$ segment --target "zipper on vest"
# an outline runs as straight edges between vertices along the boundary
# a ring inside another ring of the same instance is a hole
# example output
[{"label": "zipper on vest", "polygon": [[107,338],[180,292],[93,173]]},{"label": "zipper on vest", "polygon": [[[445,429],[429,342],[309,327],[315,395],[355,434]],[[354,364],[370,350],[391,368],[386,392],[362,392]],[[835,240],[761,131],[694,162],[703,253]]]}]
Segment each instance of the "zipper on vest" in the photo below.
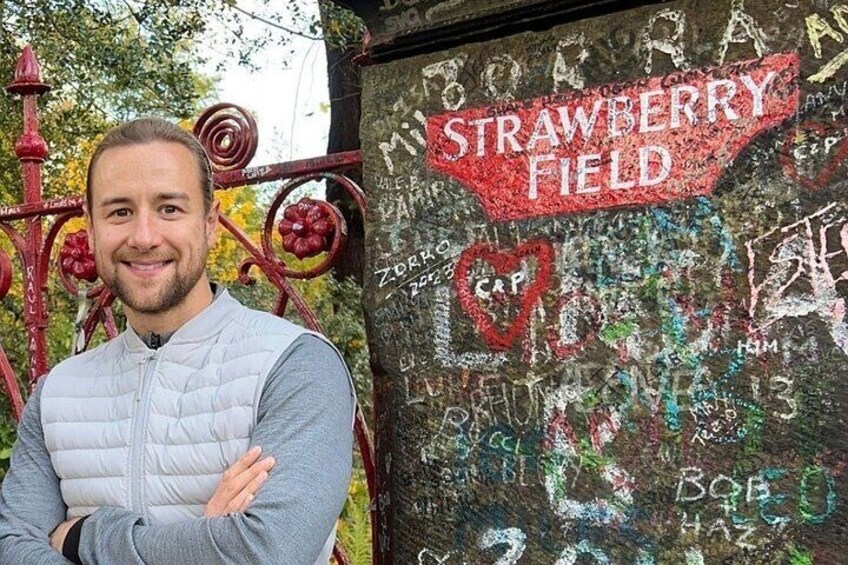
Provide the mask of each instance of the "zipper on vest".
[{"label": "zipper on vest", "polygon": [[149,413],[153,386],[153,377],[158,366],[158,352],[154,351],[147,355],[139,364],[139,381],[135,401],[135,417],[133,422],[130,477],[131,507],[133,511],[144,515],[145,521],[147,517],[143,501],[142,490],[144,474],[144,445],[145,435]]},{"label": "zipper on vest", "polygon": [[138,372],[138,380],[136,393],[135,398],[136,403],[141,402],[142,393],[144,378],[144,370],[150,358],[146,358],[141,362],[139,363]]}]

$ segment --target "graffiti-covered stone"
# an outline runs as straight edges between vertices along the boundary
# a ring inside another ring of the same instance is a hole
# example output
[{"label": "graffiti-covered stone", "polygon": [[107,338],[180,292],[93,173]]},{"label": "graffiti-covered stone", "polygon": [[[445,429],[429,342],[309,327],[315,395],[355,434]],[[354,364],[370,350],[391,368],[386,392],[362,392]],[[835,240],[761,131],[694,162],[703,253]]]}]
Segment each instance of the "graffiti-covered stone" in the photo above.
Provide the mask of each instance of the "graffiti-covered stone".
[{"label": "graffiti-covered stone", "polygon": [[848,537],[845,419],[847,397],[840,388],[848,365],[848,184],[848,51],[848,2],[717,0],[668,2],[549,26],[369,67],[364,72],[362,137],[369,199],[367,305],[374,360],[386,373],[377,380],[381,496],[377,502],[380,551],[398,564],[574,564],[843,563]]},{"label": "graffiti-covered stone", "polygon": [[[374,42],[378,44],[395,42],[401,36],[413,34],[425,34],[430,31],[468,21],[477,26],[488,18],[497,17],[507,11],[524,10],[535,5],[542,7],[551,3],[547,0],[337,0],[336,3],[351,9],[365,21]],[[565,5],[582,4],[571,0],[560,0],[560,4]]]}]

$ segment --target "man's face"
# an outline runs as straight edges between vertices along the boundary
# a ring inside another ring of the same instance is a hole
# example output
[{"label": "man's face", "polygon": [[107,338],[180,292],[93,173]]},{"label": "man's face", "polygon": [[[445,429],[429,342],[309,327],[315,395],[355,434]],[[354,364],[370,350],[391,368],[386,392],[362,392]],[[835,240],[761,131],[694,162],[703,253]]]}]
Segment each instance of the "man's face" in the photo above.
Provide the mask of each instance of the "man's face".
[{"label": "man's face", "polygon": [[199,289],[208,283],[204,272],[209,247],[214,244],[217,219],[217,208],[205,211],[198,167],[193,154],[181,144],[166,142],[153,142],[146,144],[111,148],[103,152],[96,164],[92,178],[91,208],[88,212],[88,222],[98,273],[106,285],[130,310],[147,315],[162,314],[192,305],[202,294]]}]

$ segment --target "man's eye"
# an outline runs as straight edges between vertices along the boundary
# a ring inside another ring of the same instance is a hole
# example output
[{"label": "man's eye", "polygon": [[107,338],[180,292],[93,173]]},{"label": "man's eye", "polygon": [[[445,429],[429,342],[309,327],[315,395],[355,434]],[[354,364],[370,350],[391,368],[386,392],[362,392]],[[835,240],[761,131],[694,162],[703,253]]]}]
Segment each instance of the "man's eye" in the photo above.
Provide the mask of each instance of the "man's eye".
[{"label": "man's eye", "polygon": [[162,209],[164,213],[169,215],[174,214],[178,212],[178,208],[175,206],[171,205],[167,205],[162,207]]},{"label": "man's eye", "polygon": [[123,208],[125,209],[117,209],[112,212],[111,212],[110,216],[117,217],[128,217],[130,213],[129,209]]}]

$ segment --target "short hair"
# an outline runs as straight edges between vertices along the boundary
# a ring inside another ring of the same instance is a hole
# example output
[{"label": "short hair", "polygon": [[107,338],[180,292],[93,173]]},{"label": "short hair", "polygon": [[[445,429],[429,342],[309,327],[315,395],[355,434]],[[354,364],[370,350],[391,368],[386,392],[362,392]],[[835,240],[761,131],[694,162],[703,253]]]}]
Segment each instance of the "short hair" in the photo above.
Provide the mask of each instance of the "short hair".
[{"label": "short hair", "polygon": [[86,204],[90,213],[92,209],[92,195],[93,173],[96,165],[103,153],[111,148],[139,145],[156,142],[176,143],[188,149],[195,158],[198,166],[205,211],[209,211],[212,205],[214,188],[211,164],[207,154],[200,142],[193,134],[166,120],[155,117],[147,117],[131,120],[111,129],[100,142],[91,157],[88,167],[86,181]]}]

